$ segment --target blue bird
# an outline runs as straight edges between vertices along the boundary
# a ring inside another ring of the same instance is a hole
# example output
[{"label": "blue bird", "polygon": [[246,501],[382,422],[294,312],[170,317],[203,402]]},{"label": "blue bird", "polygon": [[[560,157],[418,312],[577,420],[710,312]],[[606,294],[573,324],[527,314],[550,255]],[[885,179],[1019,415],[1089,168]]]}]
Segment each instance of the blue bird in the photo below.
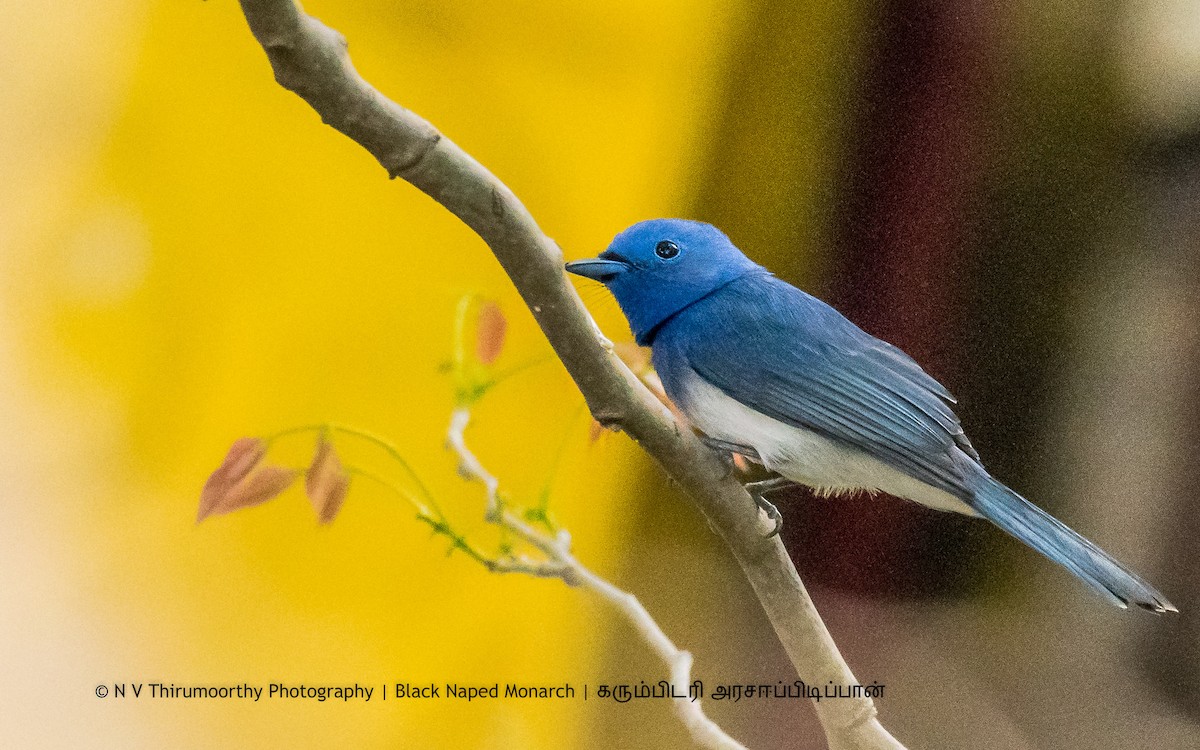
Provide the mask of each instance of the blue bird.
[{"label": "blue bird", "polygon": [[987,519],[1067,570],[1124,609],[1130,604],[1155,612],[1178,611],[1163,595],[1100,548],[993,478],[986,470],[952,410],[953,395],[901,350],[866,333],[825,303],[779,279],[744,255],[719,229],[707,224],[676,219],[657,219],[638,223],[619,234],[598,258],[567,262],[566,271],[603,283],[615,297],[640,345],[652,347],[652,361],[667,393],[711,445],[749,457],[780,477],[748,486],[758,503],[780,525],[780,515],[762,495],[787,483],[800,483],[828,496],[857,491],[882,492],[933,508]]}]

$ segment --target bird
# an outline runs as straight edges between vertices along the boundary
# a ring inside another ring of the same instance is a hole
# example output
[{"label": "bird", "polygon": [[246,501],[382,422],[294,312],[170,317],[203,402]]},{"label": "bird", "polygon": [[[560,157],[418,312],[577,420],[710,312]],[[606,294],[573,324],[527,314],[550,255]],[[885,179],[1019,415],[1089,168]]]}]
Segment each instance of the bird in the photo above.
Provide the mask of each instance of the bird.
[{"label": "bird", "polygon": [[712,447],[753,460],[775,475],[773,479],[746,485],[757,503],[781,528],[782,517],[764,495],[785,485],[803,484],[824,497],[856,492],[885,493],[932,508],[985,519],[1061,566],[1122,609],[1132,605],[1157,613],[1179,611],[1158,590],[1100,548],[990,475],[962,428],[951,393],[902,350],[863,331],[828,304],[782,280],[744,254],[721,230],[704,222],[667,218],[641,221],[620,232],[598,257],[567,262],[567,272],[602,283],[616,300],[638,344],[651,348],[651,361],[669,398]]}]

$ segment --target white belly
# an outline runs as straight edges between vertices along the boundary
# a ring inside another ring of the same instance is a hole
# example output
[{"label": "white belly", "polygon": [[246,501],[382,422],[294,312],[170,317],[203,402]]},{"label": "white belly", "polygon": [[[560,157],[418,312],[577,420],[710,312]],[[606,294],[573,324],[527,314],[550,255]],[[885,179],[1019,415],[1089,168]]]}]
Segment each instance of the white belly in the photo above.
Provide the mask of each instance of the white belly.
[{"label": "white belly", "polygon": [[747,407],[694,374],[684,383],[686,414],[698,428],[711,437],[730,442],[753,447],[762,459],[765,467],[791,480],[813,488],[821,495],[833,495],[861,490],[873,493],[878,491],[917,502],[935,509],[977,515],[966,503],[944,491],[930,486],[858,450],[844,446],[809,430],[782,423]]}]

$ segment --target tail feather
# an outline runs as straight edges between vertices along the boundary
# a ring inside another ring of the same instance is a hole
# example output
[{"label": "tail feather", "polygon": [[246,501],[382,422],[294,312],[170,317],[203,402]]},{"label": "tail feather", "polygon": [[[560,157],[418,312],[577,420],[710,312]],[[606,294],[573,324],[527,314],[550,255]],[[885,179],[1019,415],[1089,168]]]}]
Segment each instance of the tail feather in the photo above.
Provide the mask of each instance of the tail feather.
[{"label": "tail feather", "polygon": [[1087,539],[990,476],[983,475],[969,504],[982,515],[1011,535],[1062,566],[1122,608],[1131,604],[1156,613],[1179,611],[1160,592]]}]

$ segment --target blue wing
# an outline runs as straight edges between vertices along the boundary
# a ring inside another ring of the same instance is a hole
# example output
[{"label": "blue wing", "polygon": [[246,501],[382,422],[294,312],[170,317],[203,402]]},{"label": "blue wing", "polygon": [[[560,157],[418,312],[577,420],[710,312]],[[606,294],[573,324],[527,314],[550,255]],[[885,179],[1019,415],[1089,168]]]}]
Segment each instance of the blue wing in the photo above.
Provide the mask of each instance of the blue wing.
[{"label": "blue wing", "polygon": [[970,496],[962,470],[963,454],[979,462],[952,409],[953,396],[901,350],[867,334],[823,302],[769,275],[742,278],[685,309],[664,328],[657,343],[674,348],[701,377],[738,401],[777,420],[805,428],[859,450],[919,480],[960,497]]}]

